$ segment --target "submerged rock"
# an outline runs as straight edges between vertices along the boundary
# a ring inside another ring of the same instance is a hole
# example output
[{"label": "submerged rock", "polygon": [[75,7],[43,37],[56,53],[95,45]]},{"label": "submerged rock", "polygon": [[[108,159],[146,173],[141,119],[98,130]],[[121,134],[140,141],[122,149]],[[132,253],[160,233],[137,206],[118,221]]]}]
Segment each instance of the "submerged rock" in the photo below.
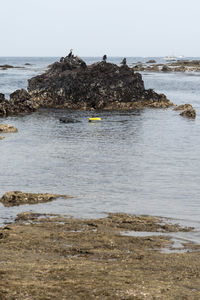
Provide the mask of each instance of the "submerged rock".
[{"label": "submerged rock", "polygon": [[2,65],[0,65],[0,68],[4,70],[10,69],[15,67],[14,66],[6,64]]},{"label": "submerged rock", "polygon": [[17,128],[9,124],[0,124],[0,132],[3,133],[16,132],[19,130]]},{"label": "submerged rock", "polygon": [[182,116],[192,118],[196,118],[196,112],[193,108],[189,108],[184,110],[182,110],[184,111],[179,114]]},{"label": "submerged rock", "polygon": [[59,119],[61,123],[79,123],[80,121],[70,118],[62,117]]},{"label": "submerged rock", "polygon": [[182,116],[192,118],[196,118],[196,111],[194,109],[191,104],[182,104],[184,105],[180,105],[174,108],[174,110],[184,110],[179,114]]},{"label": "submerged rock", "polygon": [[6,207],[23,205],[24,204],[33,204],[47,202],[54,200],[60,197],[65,198],[72,198],[72,196],[62,195],[46,193],[37,193],[39,194],[33,193],[24,193],[20,191],[12,191],[4,194],[0,200]]},{"label": "submerged rock", "polygon": [[29,80],[28,89],[32,100],[40,106],[43,107],[47,107],[77,109],[87,110],[88,109],[133,109],[138,106],[152,106],[152,102],[165,102],[167,107],[173,105],[164,94],[160,95],[152,90],[145,90],[144,83],[141,74],[134,72],[133,68],[130,68],[126,65],[119,66],[105,61],[95,63],[89,66],[81,59],[73,56],[61,58],[60,62],[56,62],[50,66],[48,70],[43,74],[35,77]]}]

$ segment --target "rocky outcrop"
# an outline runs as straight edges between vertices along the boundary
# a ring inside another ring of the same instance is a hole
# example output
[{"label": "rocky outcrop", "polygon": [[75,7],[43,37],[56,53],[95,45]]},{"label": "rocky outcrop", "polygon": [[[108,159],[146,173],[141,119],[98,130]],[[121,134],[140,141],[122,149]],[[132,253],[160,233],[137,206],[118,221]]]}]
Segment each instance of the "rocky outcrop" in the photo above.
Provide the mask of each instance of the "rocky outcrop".
[{"label": "rocky outcrop", "polygon": [[18,191],[11,191],[13,192],[8,192],[4,194],[0,200],[6,207],[23,205],[26,204],[33,204],[47,202],[54,200],[60,197],[65,198],[72,198],[72,196],[62,195],[53,194],[45,193],[41,194],[31,193],[25,193]]},{"label": "rocky outcrop", "polygon": [[144,84],[142,79],[141,74],[134,72],[133,68],[130,68],[126,65],[119,66],[103,61],[88,66],[81,58],[72,56],[70,57],[61,58],[60,62],[56,62],[43,74],[35,77],[29,80],[28,89],[32,101],[42,107],[49,107],[75,109],[89,110],[90,109],[103,109],[107,110],[118,109],[132,109],[145,106],[158,107],[163,106],[163,102],[167,108],[173,104],[163,95],[160,95],[152,90],[145,90]]},{"label": "rocky outcrop", "polygon": [[171,62],[167,62],[166,64],[154,64],[156,63],[152,60],[150,60],[145,63],[141,63],[141,62],[134,65],[133,68],[136,71],[143,71],[168,72],[199,72],[200,70],[200,60],[179,60]]},{"label": "rocky outcrop", "polygon": [[0,117],[6,117],[10,115],[15,115],[23,113],[29,113],[34,111],[38,109],[39,105],[34,101],[32,101],[31,97],[28,92],[24,89],[20,89],[22,90],[17,90],[10,95],[10,101],[6,100],[4,94],[0,94]]},{"label": "rocky outcrop", "polygon": [[182,104],[184,105],[180,105],[174,108],[174,110],[181,110],[183,111],[179,114],[182,116],[192,118],[196,118],[196,112],[192,106],[191,104]]}]

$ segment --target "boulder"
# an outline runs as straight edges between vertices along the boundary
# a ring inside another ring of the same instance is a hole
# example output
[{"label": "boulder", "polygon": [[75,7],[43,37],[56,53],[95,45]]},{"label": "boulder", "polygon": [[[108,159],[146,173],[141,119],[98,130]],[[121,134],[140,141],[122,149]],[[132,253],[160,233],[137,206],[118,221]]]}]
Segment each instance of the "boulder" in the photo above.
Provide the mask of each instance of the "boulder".
[{"label": "boulder", "polygon": [[145,90],[144,83],[141,74],[135,73],[133,68],[129,68],[126,64],[121,66],[103,61],[95,63],[89,66],[81,59],[73,56],[62,57],[59,62],[53,63],[44,74],[34,77],[28,81],[28,90],[33,102],[38,104],[41,107],[63,108],[88,110],[95,109],[132,109],[140,103],[140,106],[147,106],[152,105],[152,102],[156,102],[165,101],[167,106],[172,104],[163,94],[162,96],[151,90]]},{"label": "boulder", "polygon": [[20,89],[22,90],[17,90],[10,95],[10,101],[6,100],[4,94],[0,94],[0,117],[6,117],[9,115],[15,115],[25,113],[29,113],[34,111],[38,109],[38,107],[39,107],[37,103],[32,101],[31,97],[28,92],[24,89]]},{"label": "boulder", "polygon": [[62,195],[46,193],[24,193],[20,191],[13,191],[5,193],[0,199],[0,203],[1,201],[6,207],[23,205],[26,204],[33,204],[47,202],[54,200],[60,197],[63,198],[72,198],[72,196]]}]

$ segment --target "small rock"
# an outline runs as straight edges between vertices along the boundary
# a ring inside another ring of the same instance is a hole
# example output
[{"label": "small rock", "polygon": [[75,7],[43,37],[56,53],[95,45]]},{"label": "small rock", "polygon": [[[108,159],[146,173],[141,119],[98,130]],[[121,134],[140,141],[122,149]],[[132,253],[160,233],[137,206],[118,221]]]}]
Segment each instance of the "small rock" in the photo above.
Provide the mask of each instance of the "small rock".
[{"label": "small rock", "polygon": [[191,104],[182,104],[184,105],[180,105],[174,108],[174,110],[184,110],[179,114],[182,116],[188,117],[191,118],[196,118],[196,112],[192,106]]},{"label": "small rock", "polygon": [[180,110],[193,109],[193,108],[191,104],[184,104],[180,105],[174,108],[174,110]]},{"label": "small rock", "polygon": [[172,71],[171,70],[168,66],[164,65],[163,66],[161,70],[161,71],[166,72]]},{"label": "small rock", "polygon": [[4,136],[0,136],[0,140],[4,139],[5,137]]},{"label": "small rock", "polygon": [[0,132],[3,133],[14,132],[18,132],[18,129],[15,127],[9,124],[0,124]]},{"label": "small rock", "polygon": [[152,59],[150,60],[149,60],[145,63],[156,63],[156,61]]},{"label": "small rock", "polygon": [[184,111],[179,114],[182,116],[192,118],[196,118],[196,111],[192,108],[193,109],[188,109],[182,110]]},{"label": "small rock", "polygon": [[20,191],[12,191],[4,194],[0,200],[6,207],[23,205],[26,204],[33,204],[47,202],[51,201],[60,197],[65,198],[72,198],[72,196],[62,195],[46,193],[24,193]]}]

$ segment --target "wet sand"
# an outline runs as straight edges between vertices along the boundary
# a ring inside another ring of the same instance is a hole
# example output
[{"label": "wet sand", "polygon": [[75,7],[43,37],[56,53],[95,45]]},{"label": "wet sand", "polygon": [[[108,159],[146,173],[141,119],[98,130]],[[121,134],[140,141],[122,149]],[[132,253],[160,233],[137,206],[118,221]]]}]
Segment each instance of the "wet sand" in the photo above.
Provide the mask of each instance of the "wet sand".
[{"label": "wet sand", "polygon": [[[109,214],[106,218],[89,220],[64,217],[57,215],[42,215],[35,213],[21,213],[13,224],[8,224],[0,230],[0,299],[138,299],[200,299],[200,245],[184,245],[187,252],[183,253],[162,253],[161,249],[172,246],[172,242],[165,232],[187,231],[192,229],[164,223],[162,219],[146,216],[136,216],[124,214]],[[165,236],[158,236],[138,237],[123,235],[124,232],[133,231],[164,232]]]}]

